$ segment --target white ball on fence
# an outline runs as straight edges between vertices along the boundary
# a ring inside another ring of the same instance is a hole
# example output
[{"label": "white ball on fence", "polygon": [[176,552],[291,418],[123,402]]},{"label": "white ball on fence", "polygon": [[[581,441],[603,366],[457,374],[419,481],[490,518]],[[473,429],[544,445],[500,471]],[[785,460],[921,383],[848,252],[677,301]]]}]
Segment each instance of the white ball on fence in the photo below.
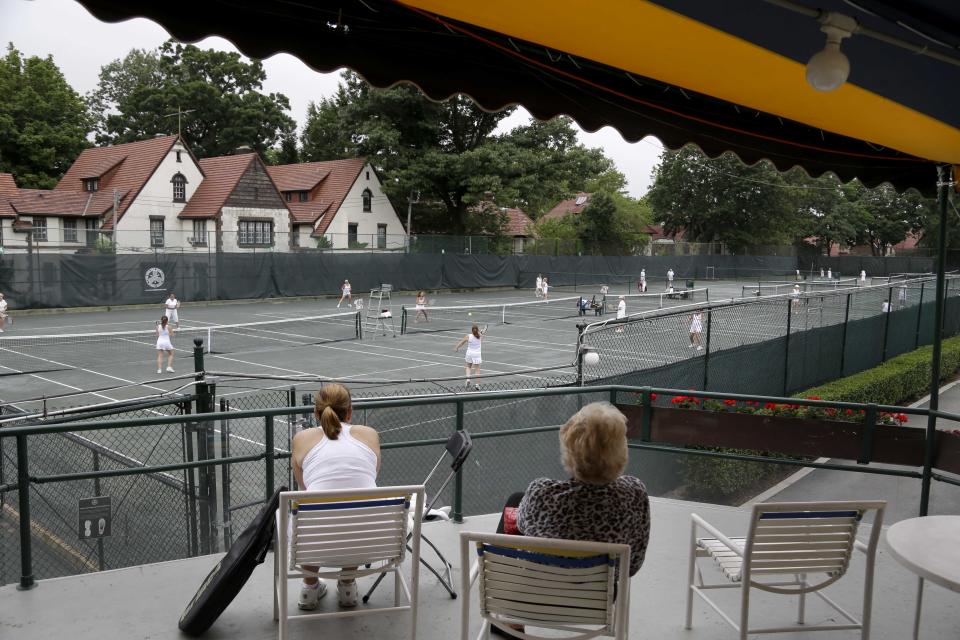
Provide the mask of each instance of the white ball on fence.
[{"label": "white ball on fence", "polygon": [[583,359],[584,364],[591,366],[595,366],[599,364],[600,358],[599,354],[594,351],[590,351],[584,354]]}]

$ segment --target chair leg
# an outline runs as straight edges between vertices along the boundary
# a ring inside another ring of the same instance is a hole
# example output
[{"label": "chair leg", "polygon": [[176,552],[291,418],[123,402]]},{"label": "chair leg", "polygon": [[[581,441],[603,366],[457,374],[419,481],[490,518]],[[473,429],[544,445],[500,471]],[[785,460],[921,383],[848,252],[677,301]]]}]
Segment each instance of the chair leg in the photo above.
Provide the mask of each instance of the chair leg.
[{"label": "chair leg", "polygon": [[688,568],[688,574],[686,600],[685,629],[692,629],[692,624],[693,592],[694,588],[694,579],[696,564],[696,523],[691,522],[691,529]]},{"label": "chair leg", "polygon": [[743,582],[741,589],[740,631],[740,640],[748,640],[749,618],[749,603],[750,587],[749,576],[742,576],[741,579]]},{"label": "chair leg", "polygon": [[[797,624],[805,624],[805,594],[802,590],[799,595]],[[797,580],[803,590],[807,585],[806,574],[796,575]]]}]

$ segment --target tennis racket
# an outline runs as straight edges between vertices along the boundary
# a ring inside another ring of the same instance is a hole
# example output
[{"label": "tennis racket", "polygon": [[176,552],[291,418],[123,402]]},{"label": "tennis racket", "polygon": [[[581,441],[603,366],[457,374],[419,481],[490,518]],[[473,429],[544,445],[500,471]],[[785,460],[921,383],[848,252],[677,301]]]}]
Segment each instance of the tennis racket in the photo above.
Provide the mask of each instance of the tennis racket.
[{"label": "tennis racket", "polygon": [[488,325],[484,324],[479,330],[480,335],[482,336],[486,335],[488,329]]},{"label": "tennis racket", "polygon": [[435,304],[435,299],[433,298],[431,298],[427,300],[427,305],[430,306],[434,306]]}]

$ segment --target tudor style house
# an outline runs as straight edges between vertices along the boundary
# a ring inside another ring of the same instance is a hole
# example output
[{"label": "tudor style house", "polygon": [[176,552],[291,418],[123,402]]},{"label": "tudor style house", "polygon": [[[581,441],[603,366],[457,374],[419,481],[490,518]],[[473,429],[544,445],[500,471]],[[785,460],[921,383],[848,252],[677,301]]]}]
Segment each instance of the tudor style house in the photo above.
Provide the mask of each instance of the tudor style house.
[{"label": "tudor style house", "polygon": [[179,137],[173,134],[142,141],[84,150],[53,190],[18,189],[10,174],[0,174],[0,246],[7,250],[74,253],[106,249],[124,253],[148,251],[229,252],[360,248],[388,250],[405,247],[405,232],[372,167],[363,158],[268,168],[257,154],[242,146],[233,155],[197,160]]}]

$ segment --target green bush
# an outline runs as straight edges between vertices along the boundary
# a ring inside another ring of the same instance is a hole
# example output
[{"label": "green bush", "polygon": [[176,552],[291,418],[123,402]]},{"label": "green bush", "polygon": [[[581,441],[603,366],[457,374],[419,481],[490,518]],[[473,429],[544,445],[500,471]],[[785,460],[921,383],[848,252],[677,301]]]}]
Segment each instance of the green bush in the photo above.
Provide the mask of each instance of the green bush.
[{"label": "green bush", "polygon": [[[932,346],[926,346],[912,352],[900,355],[876,367],[802,392],[795,397],[817,396],[825,400],[896,405],[923,395],[930,389],[930,362],[932,355]],[[960,368],[960,336],[943,341],[940,375],[941,380],[948,378]]]},{"label": "green bush", "polygon": [[[753,494],[759,493],[756,488],[770,476],[778,474],[778,469],[767,463],[739,460],[734,460],[695,455],[687,455],[680,458],[683,478],[687,488],[687,499],[725,503],[730,496],[736,498],[749,488]],[[688,447],[695,449],[745,455],[771,455],[760,451],[709,447]]]}]

